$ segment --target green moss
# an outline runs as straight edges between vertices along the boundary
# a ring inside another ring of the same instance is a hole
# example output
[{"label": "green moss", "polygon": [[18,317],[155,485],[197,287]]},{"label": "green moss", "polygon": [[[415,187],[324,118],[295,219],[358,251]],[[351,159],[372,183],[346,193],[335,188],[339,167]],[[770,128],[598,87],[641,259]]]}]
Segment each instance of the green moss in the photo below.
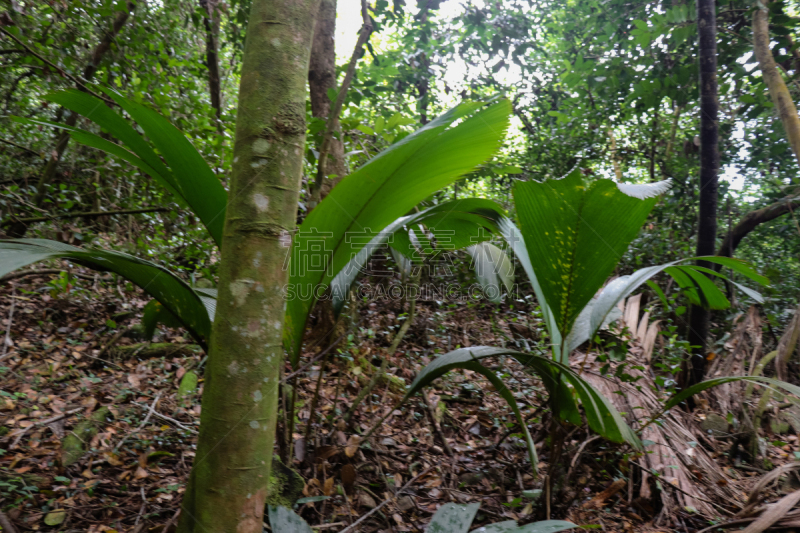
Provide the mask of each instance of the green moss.
[{"label": "green moss", "polygon": [[97,433],[100,426],[105,422],[106,418],[110,413],[107,407],[101,407],[87,419],[77,425],[74,430],[69,433],[64,440],[62,446],[62,463],[64,467],[69,466],[79,461],[86,451],[86,445]]},{"label": "green moss", "polygon": [[294,504],[301,495],[305,484],[304,480],[298,473],[284,465],[276,455],[273,459],[272,467],[268,484],[268,490],[266,504],[276,506],[283,506],[291,509]]}]

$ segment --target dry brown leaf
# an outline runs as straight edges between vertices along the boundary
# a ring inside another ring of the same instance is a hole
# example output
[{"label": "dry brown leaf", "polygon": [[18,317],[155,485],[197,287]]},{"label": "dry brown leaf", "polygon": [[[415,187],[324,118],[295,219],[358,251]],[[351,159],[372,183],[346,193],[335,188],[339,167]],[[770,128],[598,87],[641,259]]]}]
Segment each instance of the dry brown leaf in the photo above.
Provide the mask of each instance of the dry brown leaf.
[{"label": "dry brown leaf", "polygon": [[342,466],[341,474],[342,483],[347,494],[352,494],[355,485],[357,474],[355,469],[352,464],[346,464]]},{"label": "dry brown leaf", "polygon": [[335,446],[323,446],[318,448],[317,448],[315,453],[316,459],[320,460],[320,461],[328,459],[334,456],[339,453],[339,448]]},{"label": "dry brown leaf", "polygon": [[353,435],[349,437],[345,451],[347,457],[351,458],[357,453],[361,440],[361,438],[357,435]]},{"label": "dry brown leaf", "polygon": [[767,505],[761,515],[745,529],[742,533],[761,533],[769,528],[774,524],[784,517],[787,513],[791,511],[800,500],[800,491],[796,491],[786,496],[774,504]]},{"label": "dry brown leaf", "polygon": [[326,496],[331,496],[333,493],[334,482],[334,478],[330,477],[332,478],[328,478],[324,481],[323,488],[323,494]]},{"label": "dry brown leaf", "polygon": [[624,488],[628,483],[623,479],[618,479],[613,482],[601,492],[598,494],[591,500],[583,505],[584,508],[596,508],[598,509],[602,507],[605,501]]},{"label": "dry brown leaf", "polygon": [[134,474],[134,478],[137,479],[142,479],[147,478],[149,474],[146,469],[145,469],[140,466],[138,466]]},{"label": "dry brown leaf", "polygon": [[374,499],[368,494],[364,492],[360,492],[358,499],[358,502],[360,506],[370,509],[374,508],[377,505]]},{"label": "dry brown leaf", "polygon": [[127,378],[128,381],[133,387],[138,388],[140,387],[140,381],[139,377],[135,374],[129,374]]}]

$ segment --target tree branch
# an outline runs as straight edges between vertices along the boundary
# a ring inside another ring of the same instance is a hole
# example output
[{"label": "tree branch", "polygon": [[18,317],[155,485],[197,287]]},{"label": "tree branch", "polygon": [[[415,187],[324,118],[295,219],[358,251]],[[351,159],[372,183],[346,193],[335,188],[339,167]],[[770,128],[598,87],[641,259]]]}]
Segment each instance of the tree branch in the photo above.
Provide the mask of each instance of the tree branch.
[{"label": "tree branch", "polygon": [[169,208],[160,207],[158,208],[147,208],[112,211],[102,211],[75,213],[37,217],[19,219],[13,217],[2,223],[2,225],[6,225],[17,222],[26,223],[26,224],[57,219],[74,218],[87,218],[112,215],[138,214],[145,213],[170,211]]},{"label": "tree branch", "polygon": [[[742,239],[752,231],[759,225],[775,219],[795,209],[800,208],[800,195],[794,194],[783,198],[765,207],[750,212],[744,215],[736,225],[731,230],[722,243],[717,252],[717,256],[733,257],[735,251]],[[719,270],[722,265],[715,265],[715,269]]]}]

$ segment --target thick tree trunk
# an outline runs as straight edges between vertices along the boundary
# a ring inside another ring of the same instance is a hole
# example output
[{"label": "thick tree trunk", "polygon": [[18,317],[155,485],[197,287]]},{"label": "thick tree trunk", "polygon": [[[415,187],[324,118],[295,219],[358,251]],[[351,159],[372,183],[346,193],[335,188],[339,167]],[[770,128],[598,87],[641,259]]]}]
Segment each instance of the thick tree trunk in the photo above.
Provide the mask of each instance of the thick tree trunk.
[{"label": "thick tree trunk", "polygon": [[218,5],[218,0],[200,0],[200,6],[208,12],[204,19],[204,24],[206,32],[206,66],[208,74],[209,92],[211,105],[214,110],[218,130],[222,131],[221,116],[221,87],[219,67],[218,48],[218,40],[220,25]]},{"label": "thick tree trunk", "polygon": [[221,256],[218,308],[212,332],[203,398],[199,441],[190,481],[183,502],[179,532],[212,532],[261,533],[275,436],[279,371],[283,362],[282,337],[288,272],[282,268],[295,224],[304,156],[306,80],[318,0],[254,0],[249,20],[240,83],[233,166]]},{"label": "thick tree trunk", "polygon": [[[334,41],[337,4],[337,0],[321,0],[315,31],[308,77],[312,116],[328,120],[331,110],[331,101],[328,91],[336,89],[335,60],[335,45]],[[326,176],[319,189],[312,191],[313,200],[314,204],[325,198],[330,191],[347,173],[344,161],[344,147],[341,137],[341,127],[337,116],[333,126],[333,131],[326,163]]]},{"label": "thick tree trunk", "polygon": [[[714,0],[697,0],[697,22],[699,38],[700,92],[700,175],[698,237],[696,252],[698,256],[713,255],[716,247],[719,155],[718,148],[718,97],[717,82],[716,17]],[[689,386],[702,380],[705,372],[707,338],[709,331],[709,310],[699,306],[692,306],[690,314],[688,339],[691,346],[695,347],[684,369],[683,384]],[[705,261],[698,261],[699,265],[709,268],[711,264]]]},{"label": "thick tree trunk", "polygon": [[754,51],[759,64],[763,79],[766,84],[778,115],[784,127],[788,141],[796,157],[800,163],[800,123],[795,105],[785,83],[782,78],[770,49],[770,40],[768,28],[768,10],[758,1],[753,16],[753,37]]}]

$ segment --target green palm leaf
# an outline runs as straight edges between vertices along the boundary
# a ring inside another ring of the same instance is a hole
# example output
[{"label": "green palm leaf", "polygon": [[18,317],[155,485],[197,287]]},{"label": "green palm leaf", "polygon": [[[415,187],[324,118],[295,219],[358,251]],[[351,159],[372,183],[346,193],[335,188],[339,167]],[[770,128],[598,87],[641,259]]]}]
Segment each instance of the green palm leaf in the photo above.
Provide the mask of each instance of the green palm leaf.
[{"label": "green palm leaf", "polygon": [[210,335],[211,321],[202,297],[186,283],[168,270],[154,263],[119,252],[99,250],[87,250],[45,239],[16,239],[0,241],[0,277],[9,272],[38,261],[53,259],[68,259],[96,270],[114,272],[142,288],[163,306],[165,310],[177,317],[205,350]]},{"label": "green palm leaf", "polygon": [[[290,287],[297,293],[309,296],[289,299],[286,318],[285,343],[293,364],[297,361],[308,315],[316,300],[317,288],[327,289],[331,281],[367,243],[348,241],[354,234],[373,235],[381,231],[434,192],[449,184],[491,157],[499,147],[508,125],[511,103],[504,100],[479,110],[483,103],[461,104],[384,151],[345,179],[307,216],[295,238],[292,249]],[[306,255],[307,264],[300,263],[300,257],[318,244],[322,246],[320,267],[309,268],[315,259]]]},{"label": "green palm leaf", "polygon": [[520,425],[527,440],[530,458],[535,471],[537,462],[535,448],[522,416],[513,395],[493,371],[483,366],[479,361],[485,358],[506,355],[513,357],[529,370],[539,376],[555,401],[562,403],[553,411],[563,416],[576,410],[572,405],[564,405],[573,394],[563,388],[568,385],[583,406],[587,421],[591,429],[609,440],[616,442],[627,442],[636,448],[640,447],[639,439],[625,422],[611,403],[593,387],[570,368],[549,358],[500,348],[486,347],[474,347],[455,350],[438,357],[422,370],[407,391],[403,402],[451,370],[458,368],[472,370],[488,378],[511,407]]},{"label": "green palm leaf", "polygon": [[612,180],[601,179],[586,185],[580,172],[576,170],[563,179],[541,182],[518,182],[514,188],[514,197],[526,248],[544,297],[552,311],[556,327],[561,332],[569,332],[578,315],[606,280],[631,242],[636,236],[657,198],[640,199],[622,192]]}]

